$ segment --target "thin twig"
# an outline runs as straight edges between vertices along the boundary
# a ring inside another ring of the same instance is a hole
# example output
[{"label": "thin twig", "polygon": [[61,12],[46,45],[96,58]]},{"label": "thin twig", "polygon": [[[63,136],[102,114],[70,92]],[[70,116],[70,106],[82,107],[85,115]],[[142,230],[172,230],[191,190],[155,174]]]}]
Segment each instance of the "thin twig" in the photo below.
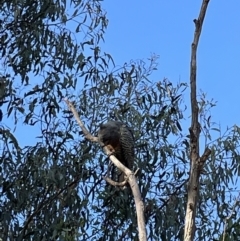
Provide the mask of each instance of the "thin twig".
[{"label": "thin twig", "polygon": [[86,129],[77,112],[73,105],[69,100],[65,99],[64,100],[73,114],[81,129],[82,130],[85,137],[87,139],[92,142],[98,142],[98,138],[93,136],[94,135],[91,135],[89,131]]}]

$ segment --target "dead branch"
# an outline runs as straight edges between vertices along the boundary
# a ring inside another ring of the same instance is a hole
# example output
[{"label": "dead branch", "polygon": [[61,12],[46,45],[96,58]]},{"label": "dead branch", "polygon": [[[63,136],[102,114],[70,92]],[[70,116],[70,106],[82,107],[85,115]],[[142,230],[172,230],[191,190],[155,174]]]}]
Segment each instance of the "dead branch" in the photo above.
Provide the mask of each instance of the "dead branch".
[{"label": "dead branch", "polygon": [[[139,240],[142,241],[146,241],[147,239],[147,235],[145,222],[144,213],[144,205],[142,200],[141,195],[135,174],[129,169],[122,164],[112,153],[108,148],[108,147],[103,145],[103,143],[100,143],[97,137],[92,136],[86,128],[80,118],[76,110],[73,105],[69,100],[65,99],[65,101],[69,108],[72,112],[80,127],[81,128],[86,139],[93,142],[97,142],[102,146],[105,153],[114,164],[114,165],[122,171],[127,177],[126,181],[128,182],[131,188],[133,194],[136,207],[137,218],[139,234]],[[110,178],[110,182],[114,182]],[[122,185],[121,182],[120,185]]]},{"label": "dead branch", "polygon": [[106,177],[102,177],[103,179],[111,185],[121,187],[125,186],[127,182],[127,180],[125,180],[122,182],[118,182],[114,181],[108,177],[104,176]]},{"label": "dead branch", "polygon": [[68,99],[64,99],[64,100],[73,114],[77,122],[82,130],[84,135],[86,139],[92,142],[98,142],[98,138],[91,135],[91,133],[86,129],[77,112],[73,105]]},{"label": "dead branch", "polygon": [[199,179],[202,168],[204,163],[210,154],[212,152],[208,149],[206,149],[202,157],[200,159],[199,149],[200,125],[198,119],[199,113],[197,99],[196,75],[197,69],[197,61],[196,57],[198,44],[201,33],[202,27],[206,12],[208,4],[210,0],[203,0],[201,7],[200,13],[198,19],[194,19],[195,27],[194,39],[191,48],[191,60],[190,73],[191,109],[191,116],[192,118],[190,130],[190,174],[188,186],[188,197],[186,211],[185,224],[184,237],[184,241],[193,241],[195,233],[195,222],[196,212],[199,190]]}]

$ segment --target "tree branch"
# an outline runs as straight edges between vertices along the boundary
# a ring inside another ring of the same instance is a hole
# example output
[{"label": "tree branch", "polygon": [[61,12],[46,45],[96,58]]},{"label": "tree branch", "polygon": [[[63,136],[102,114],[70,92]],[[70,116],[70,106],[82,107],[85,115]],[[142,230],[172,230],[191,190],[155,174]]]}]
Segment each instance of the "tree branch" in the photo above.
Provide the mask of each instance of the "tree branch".
[{"label": "tree branch", "polygon": [[[126,167],[113,155],[112,154],[111,150],[109,150],[107,146],[103,146],[105,145],[99,141],[97,137],[92,136],[86,128],[80,118],[76,110],[71,102],[66,99],[65,100],[65,101],[69,108],[72,112],[80,127],[81,128],[86,139],[93,142],[97,142],[102,146],[105,153],[114,164],[114,165],[122,171],[127,177],[126,181],[128,182],[131,188],[133,194],[136,207],[137,218],[139,234],[139,240],[141,241],[145,241],[147,240],[147,236],[145,223],[144,212],[144,205],[142,200],[141,195],[135,174],[129,169]],[[110,182],[114,182],[110,178]],[[120,185],[122,185],[121,182]]]},{"label": "tree branch", "polygon": [[196,82],[197,62],[196,57],[198,44],[208,4],[210,0],[203,0],[201,7],[200,13],[198,19],[194,19],[195,27],[194,39],[191,48],[192,48],[191,53],[190,80],[191,102],[191,118],[192,116],[191,126],[189,130],[190,132],[190,174],[188,186],[188,197],[186,211],[185,224],[184,237],[184,241],[193,241],[195,233],[195,222],[197,203],[199,191],[199,179],[201,171],[206,160],[211,152],[209,149],[206,149],[202,157],[200,159],[199,153],[199,149],[200,125],[198,119],[199,113],[197,99],[197,91]]},{"label": "tree branch", "polygon": [[89,131],[86,129],[77,112],[73,105],[68,99],[64,99],[64,100],[73,114],[82,131],[83,131],[83,133],[86,139],[92,142],[98,142],[98,138],[91,135]]}]

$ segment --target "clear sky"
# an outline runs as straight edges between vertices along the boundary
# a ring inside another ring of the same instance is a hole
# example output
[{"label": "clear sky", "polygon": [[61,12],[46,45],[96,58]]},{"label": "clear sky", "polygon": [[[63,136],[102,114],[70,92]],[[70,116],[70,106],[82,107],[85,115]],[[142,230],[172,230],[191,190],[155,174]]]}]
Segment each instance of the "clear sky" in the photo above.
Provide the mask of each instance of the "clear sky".
[{"label": "clear sky", "polygon": [[[180,81],[189,83],[190,50],[195,27],[193,21],[193,19],[198,17],[202,0],[149,0],[145,1],[133,0],[124,0],[118,1],[114,0],[105,0],[102,5],[107,12],[109,24],[105,37],[105,43],[103,46],[103,50],[111,54],[117,64],[121,65],[129,60],[147,58],[153,53],[160,55],[158,70],[152,75],[152,80],[161,80],[165,77],[175,83]],[[222,1],[224,0],[211,0],[209,4],[200,39],[198,51],[198,71],[197,76],[198,90],[202,89],[207,95],[208,99],[213,99],[217,102],[217,106],[211,111],[213,120],[218,123],[224,128],[236,124],[240,125],[240,113],[239,109],[240,89],[240,1],[234,0]],[[189,95],[185,94],[185,102],[189,104]]]}]

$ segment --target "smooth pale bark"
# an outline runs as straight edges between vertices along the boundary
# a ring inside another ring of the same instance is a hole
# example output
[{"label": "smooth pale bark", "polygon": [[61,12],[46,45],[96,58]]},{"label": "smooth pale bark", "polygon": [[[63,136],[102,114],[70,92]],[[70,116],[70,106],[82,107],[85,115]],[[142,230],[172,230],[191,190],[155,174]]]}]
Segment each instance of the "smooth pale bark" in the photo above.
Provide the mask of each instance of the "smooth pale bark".
[{"label": "smooth pale bark", "polygon": [[191,54],[190,77],[190,85],[191,109],[191,119],[192,117],[191,126],[189,129],[190,133],[190,170],[188,186],[188,196],[186,209],[185,224],[184,237],[184,241],[193,241],[195,234],[195,225],[196,211],[198,199],[199,191],[199,178],[204,164],[211,152],[208,148],[205,151],[201,158],[199,152],[199,140],[201,128],[198,119],[199,113],[197,99],[197,85],[196,81],[197,65],[197,59],[196,57],[197,53],[197,49],[202,27],[208,4],[210,0],[203,0],[201,7],[200,13],[198,19],[194,19],[195,27],[194,39],[191,48]]},{"label": "smooth pale bark", "polygon": [[[106,146],[104,147],[103,143],[99,143],[99,141],[97,137],[92,136],[90,132],[88,131],[83,123],[80,118],[76,110],[71,102],[66,99],[65,100],[65,101],[69,108],[72,112],[81,129],[82,129],[84,135],[86,139],[92,142],[97,142],[102,146],[104,151],[109,157],[112,162],[123,172],[124,172],[127,177],[127,181],[129,184],[131,188],[133,195],[136,207],[137,219],[139,235],[139,241],[147,241],[147,234],[144,215],[144,204],[142,200],[140,190],[134,173],[123,165],[120,161],[116,158]],[[115,182],[114,182],[108,178],[103,178],[111,184],[117,185]],[[124,182],[118,185],[119,187],[120,186],[124,185]]]}]

